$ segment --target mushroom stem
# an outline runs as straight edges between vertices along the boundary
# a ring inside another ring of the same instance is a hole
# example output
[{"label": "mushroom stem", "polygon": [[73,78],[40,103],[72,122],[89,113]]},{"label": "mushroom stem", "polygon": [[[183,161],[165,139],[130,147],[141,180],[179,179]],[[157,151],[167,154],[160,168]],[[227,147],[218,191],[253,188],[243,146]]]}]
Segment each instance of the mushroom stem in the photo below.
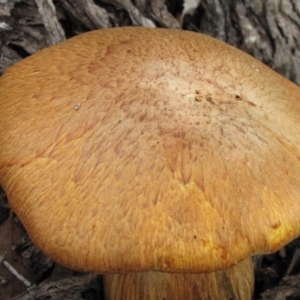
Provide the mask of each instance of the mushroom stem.
[{"label": "mushroom stem", "polygon": [[106,300],[147,300],[162,299],[166,300],[170,299],[174,300],[209,299],[217,300],[240,299],[246,300],[251,299],[254,283],[254,276],[252,259],[248,258],[231,268],[226,270],[209,273],[193,274],[164,273],[160,272],[146,272],[107,274],[104,277],[104,285]]}]

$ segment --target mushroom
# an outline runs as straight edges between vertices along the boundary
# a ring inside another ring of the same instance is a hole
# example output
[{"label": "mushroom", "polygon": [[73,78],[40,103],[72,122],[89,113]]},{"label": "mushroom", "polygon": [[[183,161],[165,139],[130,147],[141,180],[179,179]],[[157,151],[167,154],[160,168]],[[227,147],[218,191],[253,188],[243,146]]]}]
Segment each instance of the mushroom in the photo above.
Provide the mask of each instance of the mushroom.
[{"label": "mushroom", "polygon": [[251,256],[275,251],[300,234],[300,89],[252,57],[226,44],[201,34],[174,30],[131,27],[100,30],[82,34],[58,45],[45,49],[13,66],[0,78],[0,181],[8,196],[10,204],[23,223],[34,243],[52,259],[70,268],[104,274],[105,292],[107,299],[250,299],[253,291],[253,270]]}]

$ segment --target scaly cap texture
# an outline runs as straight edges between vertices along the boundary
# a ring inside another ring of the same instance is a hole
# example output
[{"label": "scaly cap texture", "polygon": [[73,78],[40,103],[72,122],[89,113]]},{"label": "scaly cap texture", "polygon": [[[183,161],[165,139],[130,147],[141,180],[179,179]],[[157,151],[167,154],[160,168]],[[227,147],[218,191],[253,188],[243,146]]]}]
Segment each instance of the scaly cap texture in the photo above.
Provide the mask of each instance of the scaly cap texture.
[{"label": "scaly cap texture", "polygon": [[58,45],[41,51],[10,68],[0,80],[0,181],[8,195],[11,206],[20,218],[34,242],[53,259],[72,268],[99,272],[112,271],[156,270],[171,272],[205,272],[229,267],[253,254],[275,251],[300,233],[300,89],[253,58],[215,39],[196,33],[162,29],[118,28],[91,32],[78,36]]}]

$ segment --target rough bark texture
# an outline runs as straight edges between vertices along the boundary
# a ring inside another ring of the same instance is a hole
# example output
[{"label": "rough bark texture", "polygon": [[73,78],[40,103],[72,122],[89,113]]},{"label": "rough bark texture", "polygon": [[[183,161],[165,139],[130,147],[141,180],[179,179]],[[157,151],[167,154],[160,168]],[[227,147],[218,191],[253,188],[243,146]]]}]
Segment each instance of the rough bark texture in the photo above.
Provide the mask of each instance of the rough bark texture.
[{"label": "rough bark texture", "polygon": [[98,297],[99,293],[99,284],[97,279],[97,275],[90,274],[82,276],[76,276],[69,278],[64,279],[54,282],[50,281],[46,281],[41,284],[37,287],[33,287],[26,293],[17,297],[13,298],[13,300],[40,300],[45,299],[62,300],[66,299],[70,300],[91,299],[101,299]]},{"label": "rough bark texture", "polygon": [[[50,46],[70,37],[92,29],[134,25],[153,27],[181,28],[205,33],[227,42],[251,54],[296,83],[300,85],[300,0],[165,0],[22,0],[0,0],[0,74],[17,61],[43,48]],[[299,276],[282,277],[299,273],[299,242],[294,242],[278,253],[263,257],[258,265],[256,275],[256,299],[300,299]],[[45,283],[16,299],[102,299],[99,292],[83,293],[91,284],[95,284],[95,276],[85,276],[61,282]],[[19,226],[13,223],[4,195],[0,194],[0,236],[6,239],[0,250],[7,252],[6,258],[18,266],[19,260],[11,249],[20,233]],[[42,255],[33,246],[25,246],[17,248],[23,255],[23,259],[34,276],[29,278],[39,283],[54,270],[47,258],[40,259]],[[17,295],[22,290],[14,281],[13,276],[0,264],[0,298],[4,300]],[[76,294],[77,286],[82,290]],[[45,273],[38,273],[45,269]]]},{"label": "rough bark texture", "polygon": [[194,22],[199,31],[208,34],[225,41],[251,54],[292,80],[300,84],[300,2],[296,0],[268,0],[264,1],[256,0],[203,0],[198,8],[198,15]]},{"label": "rough bark texture", "polygon": [[202,32],[227,42],[253,55],[296,83],[300,84],[300,2],[296,0],[196,0],[170,0],[166,1],[160,0],[107,0],[103,1],[81,0],[27,0],[23,1],[9,0],[1,0],[0,5],[0,51],[1,55],[0,66],[0,72],[4,71],[7,67],[25,56],[45,47],[59,42],[70,36],[89,30],[119,26],[134,25],[154,27],[181,28]]}]

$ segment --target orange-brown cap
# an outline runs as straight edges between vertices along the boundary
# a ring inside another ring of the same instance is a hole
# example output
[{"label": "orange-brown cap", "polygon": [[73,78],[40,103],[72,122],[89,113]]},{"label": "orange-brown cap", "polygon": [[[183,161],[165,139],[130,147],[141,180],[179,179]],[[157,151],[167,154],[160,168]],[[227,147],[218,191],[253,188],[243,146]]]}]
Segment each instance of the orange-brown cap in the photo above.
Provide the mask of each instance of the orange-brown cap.
[{"label": "orange-brown cap", "polygon": [[101,272],[109,271],[158,270],[172,272],[198,272],[215,270],[230,266],[254,254],[274,251],[300,234],[300,89],[253,58],[215,39],[196,33],[163,29],[120,28],[89,32],[39,52],[10,68],[0,80],[0,181],[8,195],[12,207],[24,224],[34,242],[53,259],[72,268]]}]

